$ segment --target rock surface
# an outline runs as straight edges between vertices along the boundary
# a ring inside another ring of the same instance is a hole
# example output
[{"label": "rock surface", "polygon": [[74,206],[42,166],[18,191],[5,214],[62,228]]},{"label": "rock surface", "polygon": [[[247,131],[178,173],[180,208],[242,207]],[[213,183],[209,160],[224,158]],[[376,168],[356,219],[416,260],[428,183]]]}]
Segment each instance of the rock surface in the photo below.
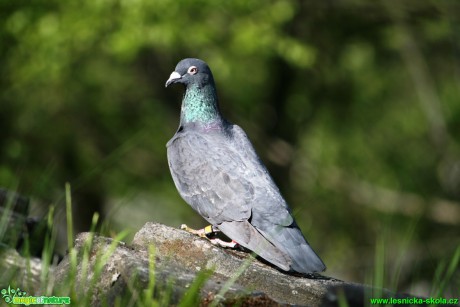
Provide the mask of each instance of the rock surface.
[{"label": "rock surface", "polygon": [[312,278],[305,278],[288,275],[279,271],[275,268],[257,260],[248,253],[216,247],[207,240],[190,234],[184,231],[177,230],[160,224],[148,223],[135,236],[132,245],[141,250],[152,244],[156,247],[156,254],[160,257],[190,270],[213,269],[215,276],[221,276],[225,279],[236,278],[235,283],[245,288],[264,293],[277,302],[282,303],[300,305],[313,305],[321,299],[326,293],[326,285],[332,285],[339,282],[327,278],[323,278],[318,275]]},{"label": "rock surface", "polygon": [[[192,288],[197,276],[207,276],[199,294],[198,302],[202,305],[207,305],[217,300],[222,305],[232,305],[238,303],[244,306],[272,306],[287,305],[310,306],[337,306],[340,298],[346,299],[349,305],[366,305],[367,298],[372,296],[372,288],[357,284],[347,283],[319,275],[302,276],[285,274],[277,269],[254,258],[248,253],[216,247],[207,240],[196,236],[182,230],[155,223],[147,223],[135,236],[130,245],[88,233],[79,234],[75,243],[77,269],[72,273],[71,257],[66,256],[55,270],[57,284],[67,285],[69,276],[75,275],[75,285],[77,290],[90,295],[90,306],[114,305],[122,296],[131,303],[144,294],[154,273],[155,298],[165,304],[178,304],[187,294],[187,290]],[[155,263],[149,263],[149,246],[154,246],[154,255]],[[403,297],[380,289],[381,296]],[[154,270],[150,269],[154,264]]]},{"label": "rock surface", "polygon": [[[0,247],[0,289],[8,288],[9,285],[14,286],[20,286],[22,290],[26,289],[30,293],[34,293],[40,289],[41,281],[41,276],[43,267],[41,259],[33,257],[23,257],[14,249],[2,244]],[[51,275],[53,271],[53,267],[46,268]]]}]

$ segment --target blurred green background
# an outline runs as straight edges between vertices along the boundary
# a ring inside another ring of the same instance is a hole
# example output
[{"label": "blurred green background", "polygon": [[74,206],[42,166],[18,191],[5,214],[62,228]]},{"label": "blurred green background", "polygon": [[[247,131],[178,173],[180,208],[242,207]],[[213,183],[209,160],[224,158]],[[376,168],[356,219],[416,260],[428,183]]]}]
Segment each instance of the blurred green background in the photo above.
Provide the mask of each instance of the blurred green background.
[{"label": "blurred green background", "polygon": [[[178,124],[182,91],[180,87],[164,88],[165,82],[179,60],[186,57],[197,57],[207,61],[213,71],[224,116],[245,129],[294,211],[298,222],[309,241],[328,266],[327,275],[351,281],[381,284],[389,289],[429,295],[438,274],[460,244],[460,5],[457,1],[364,1],[238,0],[230,1],[128,0],[60,1],[54,0],[0,0],[0,185],[32,197],[43,207],[55,204],[64,222],[64,184],[71,183],[77,231],[87,230],[94,210],[102,214],[106,234],[129,228],[134,234],[147,220],[175,226],[185,223],[195,227],[205,226],[204,221],[184,203],[176,191],[168,170],[165,144],[174,134]],[[457,274],[451,282],[451,294],[459,296],[460,278]]]}]

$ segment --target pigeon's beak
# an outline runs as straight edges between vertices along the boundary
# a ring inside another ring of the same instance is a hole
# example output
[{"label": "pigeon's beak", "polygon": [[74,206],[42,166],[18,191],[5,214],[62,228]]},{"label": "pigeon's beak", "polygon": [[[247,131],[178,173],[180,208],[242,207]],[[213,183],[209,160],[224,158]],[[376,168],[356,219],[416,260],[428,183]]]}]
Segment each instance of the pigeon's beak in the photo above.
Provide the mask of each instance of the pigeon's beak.
[{"label": "pigeon's beak", "polygon": [[175,71],[173,72],[172,72],[169,78],[166,82],[165,87],[168,87],[170,84],[175,83],[183,77],[177,72]]}]

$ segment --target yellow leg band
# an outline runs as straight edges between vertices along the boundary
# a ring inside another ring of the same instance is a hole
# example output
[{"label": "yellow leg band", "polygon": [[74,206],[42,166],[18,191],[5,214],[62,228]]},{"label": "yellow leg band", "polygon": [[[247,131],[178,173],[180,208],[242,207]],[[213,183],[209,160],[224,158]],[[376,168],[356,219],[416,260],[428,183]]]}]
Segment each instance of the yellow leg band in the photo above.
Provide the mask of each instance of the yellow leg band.
[{"label": "yellow leg band", "polygon": [[207,235],[213,233],[213,230],[212,225],[209,225],[205,227],[204,230],[205,234]]}]

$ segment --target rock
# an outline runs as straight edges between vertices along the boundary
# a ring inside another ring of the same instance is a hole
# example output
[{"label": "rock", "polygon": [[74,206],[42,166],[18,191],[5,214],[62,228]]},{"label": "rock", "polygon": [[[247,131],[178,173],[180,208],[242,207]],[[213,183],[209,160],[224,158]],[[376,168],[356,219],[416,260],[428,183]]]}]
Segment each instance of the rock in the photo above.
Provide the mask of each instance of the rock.
[{"label": "rock", "polygon": [[207,240],[190,234],[184,231],[153,223],[148,223],[135,235],[132,245],[139,249],[145,249],[150,243],[155,246],[157,255],[161,258],[169,259],[170,262],[192,270],[196,268],[204,268],[213,269],[215,274],[227,278],[236,278],[236,283],[245,288],[253,289],[267,294],[274,300],[281,303],[300,305],[313,305],[325,296],[327,285],[335,285],[338,281],[316,275],[310,275],[311,279],[285,274],[273,267],[257,260],[247,253],[216,247]]},{"label": "rock", "polygon": [[[223,306],[238,304],[242,306],[274,306],[287,305],[310,306],[338,306],[341,297],[351,306],[368,305],[368,297],[372,297],[373,288],[363,285],[345,282],[316,274],[312,275],[289,275],[272,266],[252,257],[249,253],[216,247],[207,240],[196,236],[182,230],[155,223],[147,223],[135,236],[130,245],[107,238],[88,233],[79,234],[75,242],[76,259],[76,271],[71,258],[68,254],[55,270],[56,285],[65,285],[64,289],[75,288],[76,294],[81,294],[88,299],[88,304],[92,306],[114,306],[115,302],[132,303],[146,295],[152,295],[145,291],[149,286],[150,277],[154,276],[154,296],[160,305],[177,304],[185,299],[205,307],[216,300]],[[405,297],[405,295],[395,294],[383,289],[378,289],[380,296]],[[154,246],[154,255],[155,263],[149,265],[149,246]],[[191,290],[196,286],[197,280],[204,280],[199,292]],[[200,294],[197,298],[192,297],[194,293]],[[154,264],[154,270],[149,269]]]},{"label": "rock", "polygon": [[[25,290],[29,293],[36,293],[41,288],[41,276],[43,267],[40,259],[32,257],[28,258],[21,256],[16,250],[1,243],[0,250],[0,289],[8,288],[9,285],[17,287],[21,286],[21,289]],[[53,268],[48,266],[48,275],[53,275]]]},{"label": "rock", "polygon": [[[149,256],[148,247],[135,246],[131,247],[122,242],[115,242],[109,238],[94,236],[89,233],[80,233],[75,242],[75,249],[77,253],[77,267],[74,278],[72,272],[71,257],[66,256],[55,271],[56,284],[67,285],[73,281],[77,292],[85,296],[90,295],[90,306],[113,306],[116,300],[125,297],[139,297],[149,285]],[[154,268],[155,282],[155,293],[165,293],[170,297],[161,297],[157,299],[176,304],[183,298],[187,290],[193,283],[201,269],[194,268],[190,269],[182,266],[178,263],[171,262],[160,254],[155,254],[155,270]],[[213,275],[205,282],[200,292],[203,301],[211,301],[220,290],[226,281],[222,276]],[[225,299],[236,302],[243,298],[254,300],[260,299],[267,300],[269,299],[259,293],[252,293],[237,285],[232,285],[225,295]],[[104,254],[108,257],[107,262],[102,266],[99,272],[97,268]],[[85,270],[84,257],[85,251],[89,257]],[[167,289],[173,280],[173,284],[169,294]],[[114,247],[113,252],[109,251]]]}]

